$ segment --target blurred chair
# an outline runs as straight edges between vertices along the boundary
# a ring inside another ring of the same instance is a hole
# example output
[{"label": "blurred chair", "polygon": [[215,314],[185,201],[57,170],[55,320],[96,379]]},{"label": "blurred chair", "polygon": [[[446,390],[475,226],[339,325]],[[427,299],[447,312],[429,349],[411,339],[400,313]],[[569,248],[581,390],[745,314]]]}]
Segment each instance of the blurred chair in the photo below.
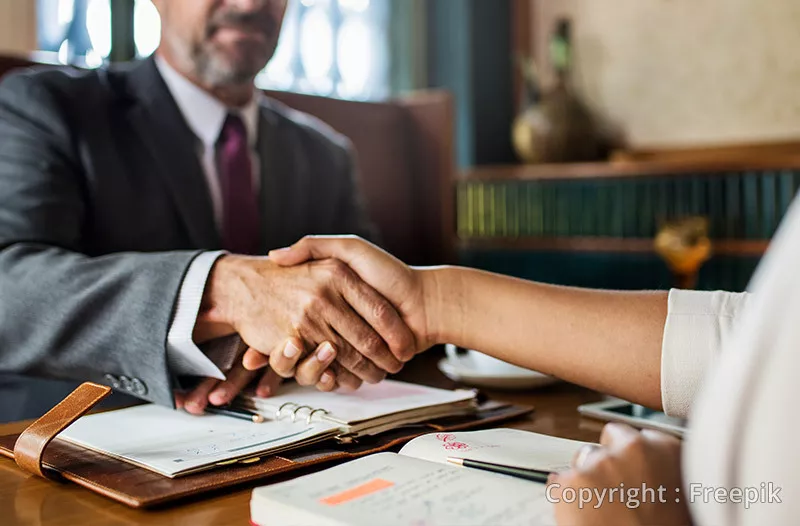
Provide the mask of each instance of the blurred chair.
[{"label": "blurred chair", "polygon": [[[283,92],[270,92],[266,94],[291,107],[318,117],[349,138],[354,144],[369,213],[379,228],[385,248],[410,264],[437,264],[453,262],[455,246],[454,193],[455,166],[454,153],[454,121],[451,95],[443,91],[429,91],[386,102],[355,102]],[[0,76],[13,69],[38,65],[32,61],[16,57],[0,56]]]}]

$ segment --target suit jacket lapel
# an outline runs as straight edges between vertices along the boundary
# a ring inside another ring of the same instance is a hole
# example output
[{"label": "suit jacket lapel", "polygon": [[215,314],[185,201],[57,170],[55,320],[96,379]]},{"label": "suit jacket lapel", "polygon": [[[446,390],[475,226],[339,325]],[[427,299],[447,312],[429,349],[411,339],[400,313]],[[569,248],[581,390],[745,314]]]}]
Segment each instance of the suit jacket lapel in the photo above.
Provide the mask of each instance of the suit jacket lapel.
[{"label": "suit jacket lapel", "polygon": [[166,85],[157,70],[154,59],[150,58],[137,66],[129,72],[130,95],[134,103],[128,114],[130,120],[155,163],[169,189],[195,248],[214,249],[221,247],[221,240],[215,224],[212,204],[202,167],[199,161],[195,137],[184,120]]}]

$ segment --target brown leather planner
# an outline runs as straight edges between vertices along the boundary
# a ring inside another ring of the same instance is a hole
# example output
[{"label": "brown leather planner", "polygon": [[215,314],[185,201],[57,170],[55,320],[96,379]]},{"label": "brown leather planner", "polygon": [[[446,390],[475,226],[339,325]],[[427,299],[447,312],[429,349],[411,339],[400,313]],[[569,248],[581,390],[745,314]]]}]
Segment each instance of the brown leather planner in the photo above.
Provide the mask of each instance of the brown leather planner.
[{"label": "brown leather planner", "polygon": [[82,385],[63,401],[20,434],[0,436],[0,455],[14,459],[21,468],[47,478],[75,483],[131,507],[146,508],[162,505],[226,488],[257,482],[261,484],[280,477],[282,480],[295,474],[300,475],[332,464],[395,448],[416,437],[429,432],[463,430],[490,426],[528,414],[534,408],[493,402],[484,402],[474,414],[449,417],[392,430],[373,437],[365,437],[352,444],[340,444],[333,440],[278,455],[267,456],[255,462],[235,464],[172,479],[123,461],[59,440],[56,435],[74,421],[88,411],[111,391],[107,387],[87,383]]}]

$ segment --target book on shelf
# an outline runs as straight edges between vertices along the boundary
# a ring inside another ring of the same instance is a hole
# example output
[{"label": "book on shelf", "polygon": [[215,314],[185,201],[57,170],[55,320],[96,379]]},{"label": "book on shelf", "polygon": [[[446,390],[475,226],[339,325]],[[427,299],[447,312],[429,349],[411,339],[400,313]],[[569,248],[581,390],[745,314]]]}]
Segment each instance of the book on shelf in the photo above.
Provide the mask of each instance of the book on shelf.
[{"label": "book on shelf", "polygon": [[661,223],[696,215],[708,217],[711,239],[742,240],[769,239],[776,230],[800,184],[800,170],[768,171],[730,172],[591,179],[460,181],[456,190],[458,231],[460,238],[527,238],[578,237],[653,238]]}]

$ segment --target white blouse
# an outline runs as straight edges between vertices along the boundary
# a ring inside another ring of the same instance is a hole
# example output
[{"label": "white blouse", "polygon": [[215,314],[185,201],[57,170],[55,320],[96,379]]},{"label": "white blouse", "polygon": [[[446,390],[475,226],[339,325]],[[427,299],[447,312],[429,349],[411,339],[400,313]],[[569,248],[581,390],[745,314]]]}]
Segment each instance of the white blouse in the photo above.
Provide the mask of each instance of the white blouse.
[{"label": "white blouse", "polygon": [[[684,488],[681,493],[689,504],[695,523],[701,526],[775,524],[800,524],[800,433],[799,412],[796,403],[800,401],[800,203],[794,203],[749,287],[752,294],[711,293],[671,291],[662,351],[662,394],[665,410],[674,416],[690,415],[690,431],[684,444],[683,463]],[[750,497],[758,496],[760,501],[747,506],[741,501],[748,492]]]}]

